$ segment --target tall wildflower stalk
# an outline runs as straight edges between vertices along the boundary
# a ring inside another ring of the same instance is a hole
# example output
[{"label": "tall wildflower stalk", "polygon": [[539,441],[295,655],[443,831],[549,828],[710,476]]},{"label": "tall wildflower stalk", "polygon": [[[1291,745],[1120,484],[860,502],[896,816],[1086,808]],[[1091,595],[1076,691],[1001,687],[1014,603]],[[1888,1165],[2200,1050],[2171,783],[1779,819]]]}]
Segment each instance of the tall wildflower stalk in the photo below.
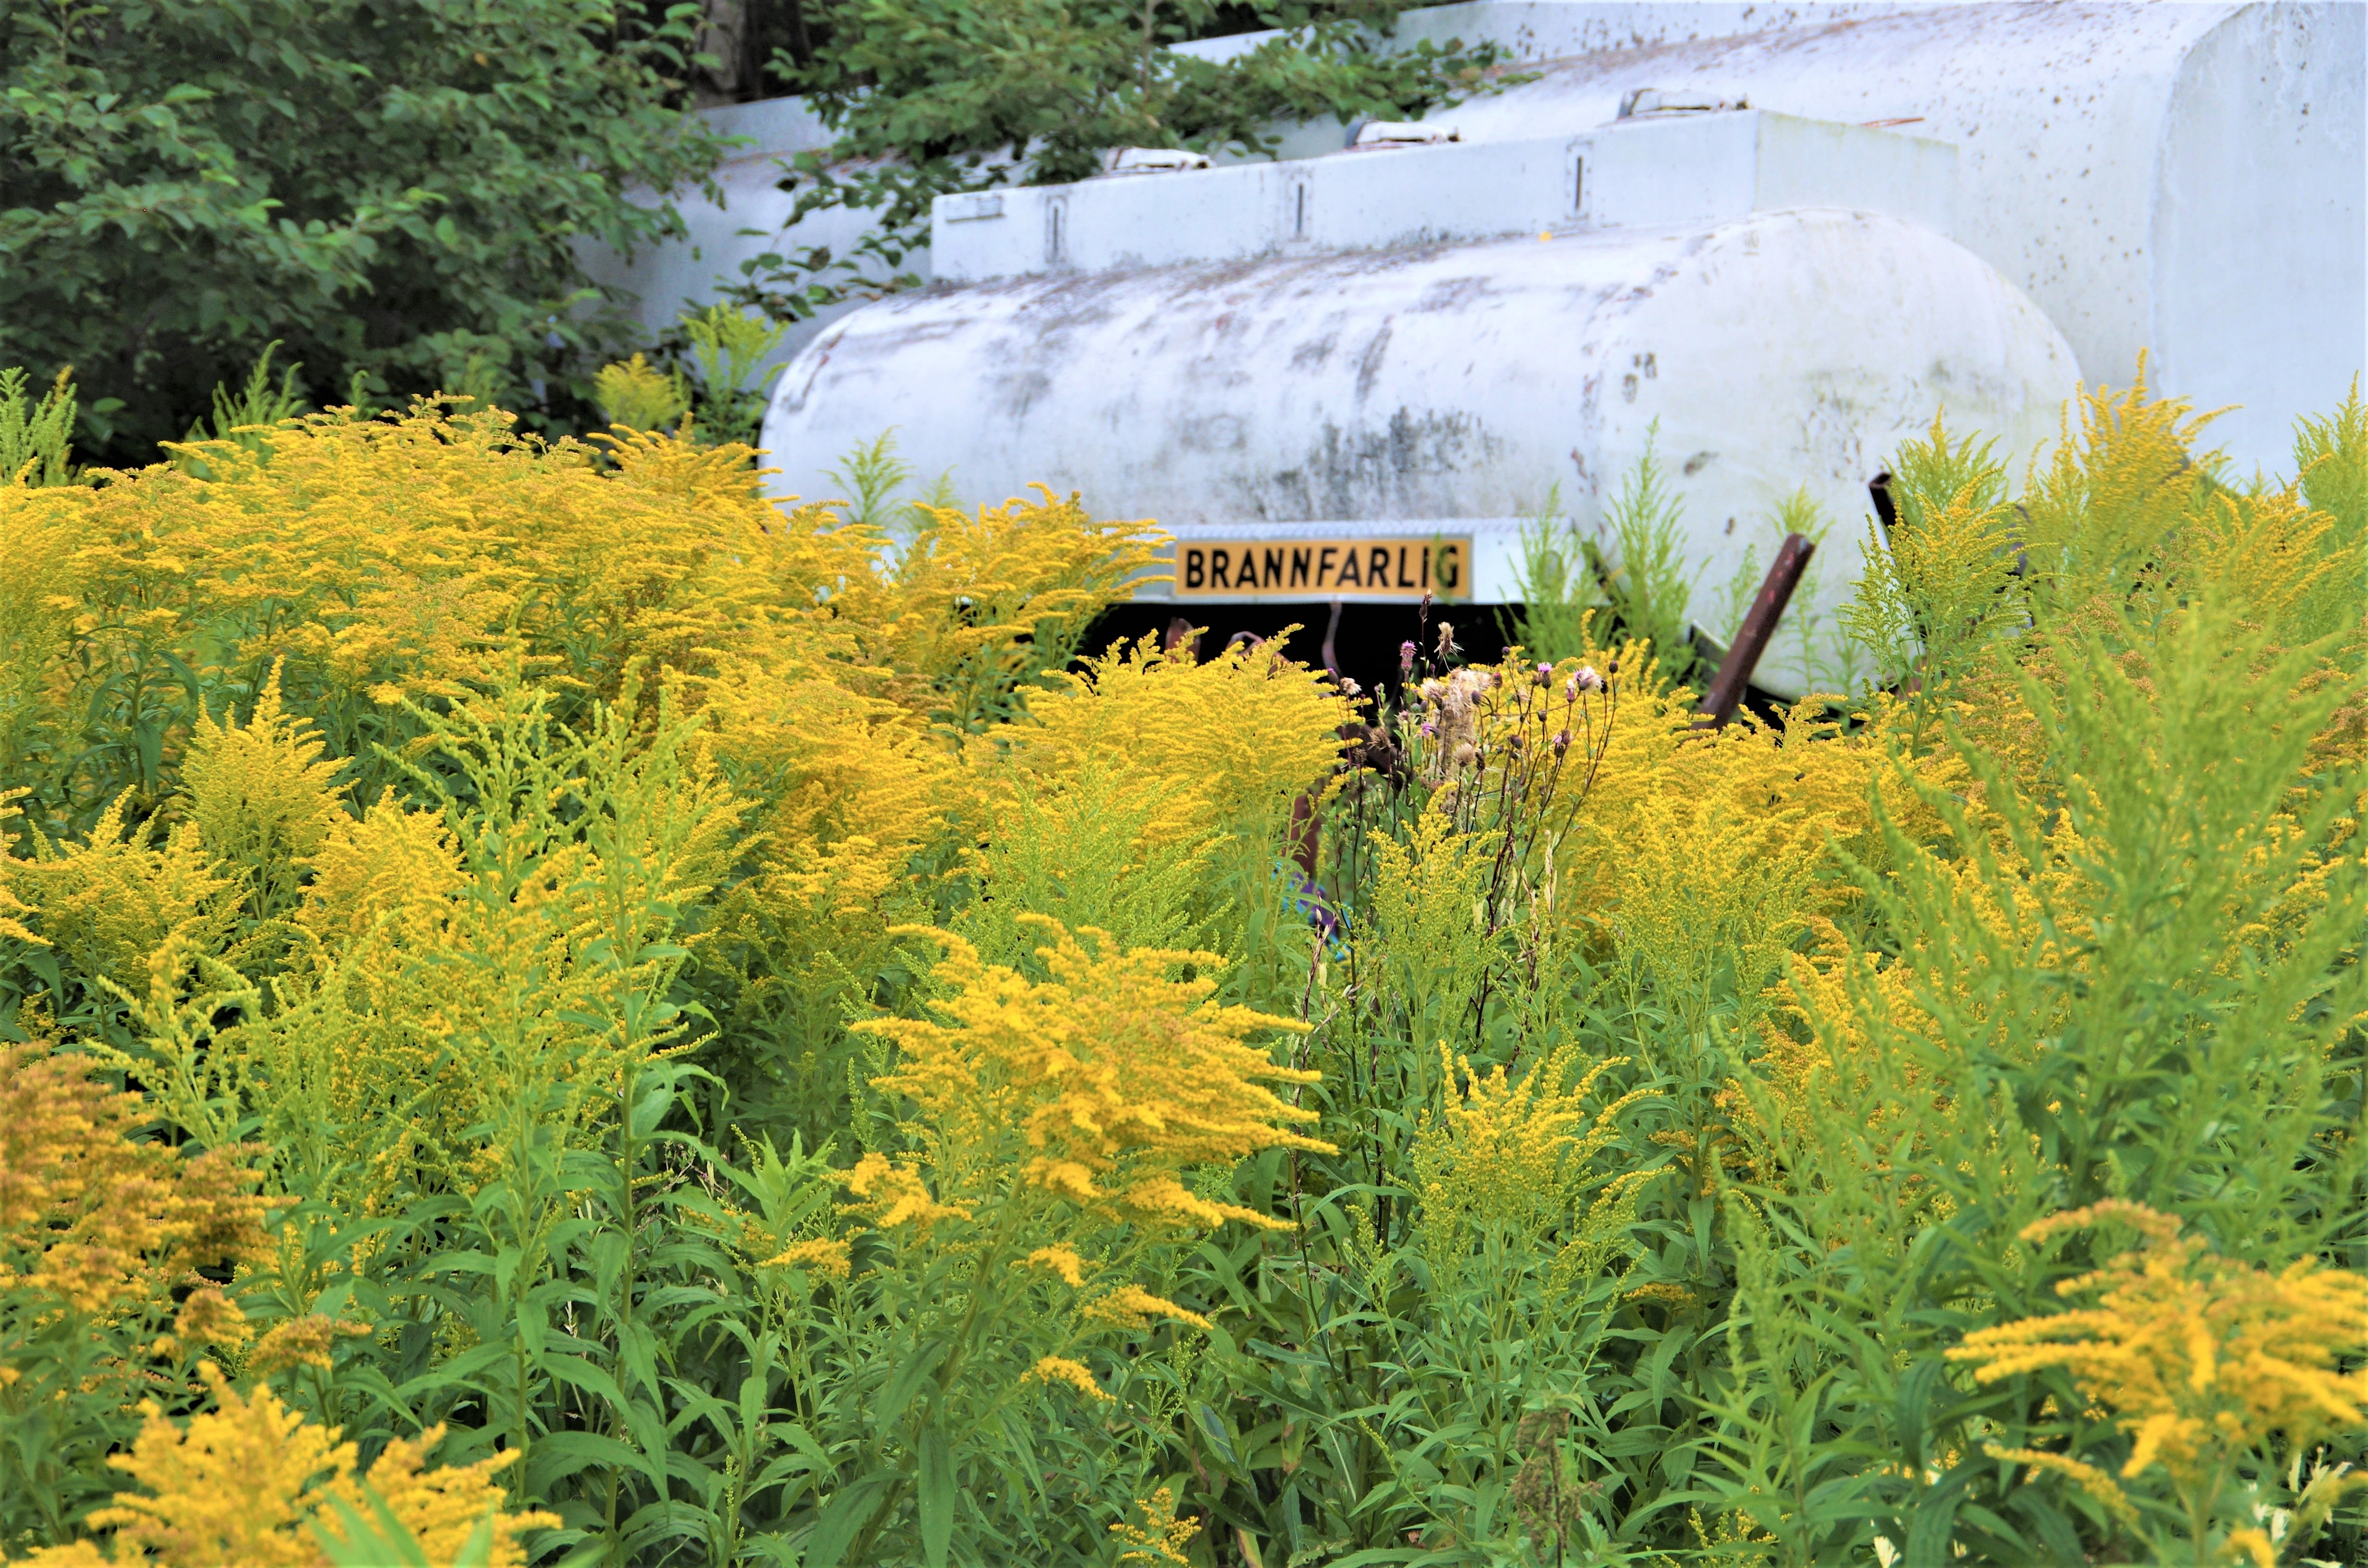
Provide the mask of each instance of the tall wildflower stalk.
[{"label": "tall wildflower stalk", "polygon": [[2298,430],[2293,476],[2237,484],[2194,442],[2195,415],[2139,387],[2088,391],[2022,484],[1945,421],[1891,458],[1902,515],[1852,612],[1890,684],[1699,729],[1672,634],[1634,603],[1573,610],[1567,647],[1469,666],[1433,605],[1411,611],[1399,687],[1371,697],[1270,642],[1093,647],[1091,620],[1146,565],[1157,534],[1054,494],[931,517],[907,546],[841,506],[772,506],[746,450],[625,424],[594,447],[533,441],[473,400],[252,424],[98,483],[0,488],[0,1552],[63,1563],[168,1562],[1337,1565],[2319,1563],[2361,1555],[2362,1284],[2368,626],[2357,591],[2368,432],[2357,400]]}]

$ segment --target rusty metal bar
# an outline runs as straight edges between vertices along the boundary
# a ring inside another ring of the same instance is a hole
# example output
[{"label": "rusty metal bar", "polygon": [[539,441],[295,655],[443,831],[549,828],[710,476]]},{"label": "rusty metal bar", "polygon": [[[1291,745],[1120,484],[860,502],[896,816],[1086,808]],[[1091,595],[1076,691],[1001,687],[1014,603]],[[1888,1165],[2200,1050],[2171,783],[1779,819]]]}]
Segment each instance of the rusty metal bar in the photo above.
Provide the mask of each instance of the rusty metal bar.
[{"label": "rusty metal bar", "polygon": [[1741,704],[1748,681],[1774,632],[1816,546],[1799,532],[1787,534],[1748,610],[1698,706],[1695,728],[1718,729],[1732,719]]}]

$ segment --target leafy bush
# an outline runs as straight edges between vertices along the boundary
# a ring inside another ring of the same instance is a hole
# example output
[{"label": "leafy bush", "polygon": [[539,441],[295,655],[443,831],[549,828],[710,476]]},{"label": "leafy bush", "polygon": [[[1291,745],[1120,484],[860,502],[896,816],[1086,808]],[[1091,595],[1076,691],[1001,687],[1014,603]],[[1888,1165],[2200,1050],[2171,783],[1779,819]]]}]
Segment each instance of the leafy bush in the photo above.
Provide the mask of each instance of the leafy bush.
[{"label": "leafy bush", "polygon": [[138,464],[204,413],[210,388],[241,374],[272,339],[285,340],[316,403],[449,391],[484,393],[571,428],[598,354],[625,334],[581,275],[573,247],[582,239],[629,246],[667,233],[674,216],[624,200],[629,183],[666,190],[712,167],[720,141],[676,107],[699,7],[549,0],[212,4],[211,0],[138,0],[127,6],[10,6],[0,19],[0,357],[53,374],[69,365],[98,399],[84,411],[108,460]]},{"label": "leafy bush", "polygon": [[[1029,0],[985,9],[945,0],[856,0],[812,9],[814,23],[773,54],[773,74],[791,91],[808,96],[839,136],[829,154],[802,153],[793,162],[801,213],[843,205],[881,210],[881,224],[845,256],[820,247],[753,259],[729,298],[791,320],[857,290],[897,280],[905,256],[924,244],[935,196],[1013,182],[1065,183],[1100,173],[1109,149],[1137,145],[1272,154],[1277,123],[1400,119],[1494,86],[1495,48],[1431,43],[1382,50],[1407,0],[1292,0],[1247,6],[1197,0],[1081,6]],[[1218,58],[1175,51],[1171,45],[1255,29],[1278,29],[1281,35]]]},{"label": "leafy bush", "polygon": [[926,517],[901,549],[871,519],[762,502],[747,449],[620,427],[598,448],[520,436],[507,415],[450,403],[245,426],[146,470],[0,488],[9,826],[0,920],[0,1551],[56,1564],[214,1562],[1384,1564],[2292,1563],[2356,1561],[2368,1393],[2361,1086],[2368,1062],[2368,417],[2359,401],[2300,428],[2294,483],[2228,484],[2184,405],[2090,392],[2015,507],[1986,451],[1941,427],[1897,456],[1903,518],[1852,621],[1899,683],[1706,731],[1650,637],[1572,605],[1554,659],[1439,668],[1375,705],[1267,642],[1215,656],[1084,642],[1156,539],[1054,495]]}]

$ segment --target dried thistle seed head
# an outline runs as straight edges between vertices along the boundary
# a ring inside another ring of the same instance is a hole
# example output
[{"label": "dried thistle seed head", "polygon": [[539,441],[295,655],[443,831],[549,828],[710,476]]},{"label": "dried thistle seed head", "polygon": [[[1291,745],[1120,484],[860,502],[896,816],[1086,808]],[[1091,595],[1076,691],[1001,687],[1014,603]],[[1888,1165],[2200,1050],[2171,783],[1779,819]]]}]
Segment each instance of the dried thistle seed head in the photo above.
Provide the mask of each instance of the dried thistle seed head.
[{"label": "dried thistle seed head", "polygon": [[1440,624],[1436,645],[1437,656],[1443,661],[1452,656],[1455,648],[1452,622],[1442,620]]},{"label": "dried thistle seed head", "polygon": [[1565,680],[1565,694],[1567,700],[1576,701],[1580,694],[1600,691],[1603,687],[1603,677],[1590,665],[1582,665]]},{"label": "dried thistle seed head", "polygon": [[1454,764],[1460,767],[1470,766],[1477,761],[1479,754],[1477,749],[1471,742],[1465,742],[1457,745],[1453,754]]}]

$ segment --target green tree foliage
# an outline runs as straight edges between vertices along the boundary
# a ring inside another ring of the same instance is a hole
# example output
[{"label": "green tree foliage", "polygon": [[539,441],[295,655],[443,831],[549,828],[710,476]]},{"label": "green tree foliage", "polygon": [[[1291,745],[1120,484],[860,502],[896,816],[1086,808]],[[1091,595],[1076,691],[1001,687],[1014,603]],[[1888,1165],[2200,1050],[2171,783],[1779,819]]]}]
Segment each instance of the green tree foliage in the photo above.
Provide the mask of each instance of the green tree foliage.
[{"label": "green tree foliage", "polygon": [[[1385,51],[1377,46],[1406,6],[1406,0],[1288,0],[1251,6],[1192,0],[1075,5],[1042,0],[980,6],[966,0],[842,0],[773,57],[775,74],[795,92],[809,95],[841,138],[829,155],[800,155],[801,212],[841,205],[883,210],[882,228],[847,258],[819,247],[755,260],[739,299],[792,317],[842,296],[846,287],[814,279],[850,273],[876,280],[892,274],[925,238],[931,200],[939,194],[1010,183],[1063,184],[1098,174],[1106,150],[1131,145],[1247,154],[1273,153],[1278,122],[1405,118],[1492,85],[1493,49],[1426,42]],[[1175,51],[1170,45],[1253,29],[1276,29],[1280,35],[1223,60]]]},{"label": "green tree foliage", "polygon": [[629,182],[666,189],[712,167],[719,140],[675,106],[699,7],[621,0],[32,0],[0,9],[0,357],[45,377],[70,364],[94,400],[83,408],[84,443],[100,461],[142,463],[206,412],[210,389],[238,377],[272,338],[281,339],[315,392],[354,386],[396,396],[444,388],[490,392],[546,420],[568,418],[594,363],[621,328],[579,273],[576,243],[641,244],[677,226],[671,209],[635,207],[621,197]]}]

